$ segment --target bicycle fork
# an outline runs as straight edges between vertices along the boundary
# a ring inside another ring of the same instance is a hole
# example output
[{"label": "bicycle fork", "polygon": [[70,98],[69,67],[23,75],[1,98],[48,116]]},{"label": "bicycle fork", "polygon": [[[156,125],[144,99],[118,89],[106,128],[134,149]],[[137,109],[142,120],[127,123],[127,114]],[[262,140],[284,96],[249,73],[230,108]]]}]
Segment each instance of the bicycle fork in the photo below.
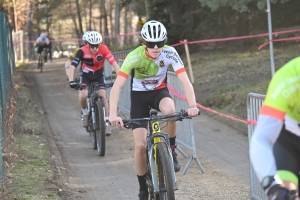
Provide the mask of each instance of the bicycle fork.
[{"label": "bicycle fork", "polygon": [[88,101],[88,111],[91,112],[92,118],[93,126],[92,126],[95,131],[97,129],[96,124],[95,108],[95,102],[93,98],[94,97],[89,97],[87,103]]},{"label": "bicycle fork", "polygon": [[159,189],[157,177],[156,165],[153,152],[154,150],[154,145],[158,144],[157,143],[157,142],[152,143],[153,139],[154,139],[154,141],[160,138],[160,137],[165,138],[165,141],[167,142],[163,142],[166,146],[168,150],[169,156],[169,163],[171,167],[171,171],[173,183],[173,186],[174,190],[177,190],[177,184],[174,167],[173,159],[170,158],[172,158],[172,154],[168,144],[169,144],[169,135],[167,134],[160,133],[156,133],[147,138],[147,143],[148,147],[151,147],[148,150],[149,165],[150,165],[152,180],[153,189],[154,193],[158,193],[159,191]]},{"label": "bicycle fork", "polygon": [[98,100],[102,102],[102,104],[103,108],[97,108],[99,109],[103,109],[104,115],[104,120],[105,118],[105,109],[103,99],[101,96],[99,97],[91,97],[90,99],[91,100],[91,98],[93,99],[92,100],[93,101],[90,101],[88,101],[88,106],[89,110],[91,109],[92,114],[93,126],[94,130],[98,130],[99,128],[97,124],[96,123],[95,105],[95,102]]}]

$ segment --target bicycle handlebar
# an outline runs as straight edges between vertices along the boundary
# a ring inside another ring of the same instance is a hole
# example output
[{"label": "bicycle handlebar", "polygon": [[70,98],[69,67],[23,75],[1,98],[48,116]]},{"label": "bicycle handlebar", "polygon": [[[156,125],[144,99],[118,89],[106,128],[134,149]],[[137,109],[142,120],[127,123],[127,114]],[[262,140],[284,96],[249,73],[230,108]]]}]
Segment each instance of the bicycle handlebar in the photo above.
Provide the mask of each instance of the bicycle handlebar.
[{"label": "bicycle handlebar", "polygon": [[[192,119],[192,117],[188,116],[188,112],[184,111],[186,110],[181,109],[180,112],[178,112],[166,115],[154,115],[149,117],[141,118],[126,119],[122,119],[124,126],[124,127],[128,129],[132,127],[130,126],[134,124],[139,124],[150,121],[165,121],[165,119],[168,119],[173,118],[172,121],[181,121],[184,119]],[[199,110],[198,115],[200,115],[201,114]]]},{"label": "bicycle handlebar", "polygon": [[[108,88],[112,87],[114,83],[113,82],[104,84],[100,84],[96,82],[92,82],[91,84],[87,85],[81,85],[79,79],[77,78],[75,79],[76,85],[77,86],[73,89],[78,90],[86,89],[91,87],[95,87],[96,89],[100,89],[100,87],[106,86],[104,87]],[[105,80],[112,80],[108,77],[105,77]]]}]

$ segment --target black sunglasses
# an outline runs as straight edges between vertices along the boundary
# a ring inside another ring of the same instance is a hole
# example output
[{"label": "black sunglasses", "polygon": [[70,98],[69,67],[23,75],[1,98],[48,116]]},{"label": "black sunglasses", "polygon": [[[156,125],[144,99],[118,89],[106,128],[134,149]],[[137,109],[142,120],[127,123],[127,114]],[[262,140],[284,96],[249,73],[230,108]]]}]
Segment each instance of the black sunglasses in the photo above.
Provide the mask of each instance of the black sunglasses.
[{"label": "black sunglasses", "polygon": [[147,49],[148,48],[154,48],[155,46],[155,44],[158,48],[162,48],[164,45],[164,41],[159,41],[161,42],[146,42]]},{"label": "black sunglasses", "polygon": [[89,44],[89,47],[93,49],[94,48],[98,49],[100,45],[101,44],[92,45],[94,44]]}]

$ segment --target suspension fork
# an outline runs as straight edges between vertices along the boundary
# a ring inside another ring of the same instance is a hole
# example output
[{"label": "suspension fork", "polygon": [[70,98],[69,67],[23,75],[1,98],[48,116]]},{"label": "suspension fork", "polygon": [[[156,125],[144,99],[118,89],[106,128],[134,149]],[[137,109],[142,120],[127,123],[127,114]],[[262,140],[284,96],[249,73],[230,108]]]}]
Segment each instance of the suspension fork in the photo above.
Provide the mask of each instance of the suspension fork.
[{"label": "suspension fork", "polygon": [[[169,139],[169,135],[165,133],[161,133],[160,128],[156,129],[153,127],[153,129],[150,129],[150,133],[153,130],[154,133],[149,135],[147,138],[147,144],[148,158],[150,166],[152,179],[153,189],[154,193],[158,193],[159,191],[158,181],[157,176],[157,161],[156,150],[156,146],[159,142],[163,142],[166,146],[169,156],[169,158],[172,158],[172,154],[171,152]],[[169,163],[171,167],[171,171],[173,182],[173,187],[176,191],[178,189],[177,186],[177,182],[175,174],[173,159],[169,159]],[[151,125],[156,127],[155,123],[157,122],[155,122]],[[164,141],[162,139],[160,138],[164,138]],[[159,132],[155,132],[158,131],[160,131]]]},{"label": "suspension fork", "polygon": [[97,96],[93,95],[92,94],[89,98],[90,105],[92,117],[94,131],[95,130],[98,128],[96,124],[95,108],[95,103],[97,99]]}]

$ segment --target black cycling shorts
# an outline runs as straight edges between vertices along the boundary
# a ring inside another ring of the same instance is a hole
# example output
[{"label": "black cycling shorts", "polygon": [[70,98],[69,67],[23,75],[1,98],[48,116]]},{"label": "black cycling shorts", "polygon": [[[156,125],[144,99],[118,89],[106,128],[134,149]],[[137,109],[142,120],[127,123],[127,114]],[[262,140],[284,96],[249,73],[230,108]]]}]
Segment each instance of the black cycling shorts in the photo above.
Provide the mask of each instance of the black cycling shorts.
[{"label": "black cycling shorts", "polygon": [[[38,46],[38,48],[37,53],[40,54],[41,54],[41,53],[45,47],[46,48],[48,47],[46,46]],[[46,56],[45,54],[44,56]]]},{"label": "black cycling shorts", "polygon": [[[138,118],[149,117],[149,112],[151,108],[160,111],[159,108],[159,104],[162,99],[166,97],[172,98],[171,97],[167,88],[163,88],[163,89],[148,91],[131,91],[131,106],[130,117],[133,118]],[[137,125],[132,125],[132,130],[133,130],[137,128],[146,128],[146,130],[148,126],[148,122],[145,123]]]},{"label": "black cycling shorts", "polygon": [[276,162],[277,170],[284,170],[289,171],[293,173],[297,176],[299,181],[300,163],[300,158],[299,160],[300,151],[300,137],[297,136],[289,131],[286,130],[284,125],[282,129],[282,130],[275,144],[274,143],[273,151]]},{"label": "black cycling shorts", "polygon": [[[80,82],[82,86],[86,85],[90,85],[93,82],[97,82],[99,84],[105,84],[105,77],[103,73],[103,69],[102,69],[100,70],[99,70],[95,72],[91,72],[91,71],[87,73],[81,71],[80,74]],[[102,89],[106,89],[106,87],[104,86],[99,87]]]}]

